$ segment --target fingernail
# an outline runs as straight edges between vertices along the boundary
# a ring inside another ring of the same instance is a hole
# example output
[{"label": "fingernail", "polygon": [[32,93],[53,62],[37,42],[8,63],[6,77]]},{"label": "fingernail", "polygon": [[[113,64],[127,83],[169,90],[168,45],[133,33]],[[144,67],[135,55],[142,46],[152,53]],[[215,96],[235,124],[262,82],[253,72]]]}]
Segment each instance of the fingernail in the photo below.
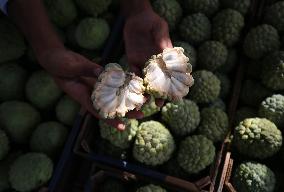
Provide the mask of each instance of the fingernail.
[{"label": "fingernail", "polygon": [[123,124],[118,124],[118,127],[117,128],[121,131],[123,131],[125,129],[125,125]]},{"label": "fingernail", "polygon": [[97,75],[97,77],[103,72],[103,68],[102,67],[98,67],[94,69],[94,73],[96,77]]}]

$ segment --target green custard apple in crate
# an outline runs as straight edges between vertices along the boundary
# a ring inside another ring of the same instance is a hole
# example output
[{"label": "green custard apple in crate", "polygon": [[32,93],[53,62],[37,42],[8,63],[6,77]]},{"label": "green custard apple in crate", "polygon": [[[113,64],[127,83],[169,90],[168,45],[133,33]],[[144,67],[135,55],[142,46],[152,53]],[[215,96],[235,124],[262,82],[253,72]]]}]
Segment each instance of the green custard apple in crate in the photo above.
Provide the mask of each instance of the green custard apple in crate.
[{"label": "green custard apple in crate", "polygon": [[85,13],[93,16],[97,16],[102,13],[106,11],[107,11],[108,7],[110,6],[112,1],[110,0],[102,0],[104,1],[98,0],[85,0],[83,1],[79,0],[75,0],[76,3],[81,10]]},{"label": "green custard apple in crate", "polygon": [[266,8],[264,16],[264,22],[273,26],[280,32],[283,32],[284,30],[284,15],[283,11],[284,7],[284,3],[283,1],[279,1]]},{"label": "green custard apple in crate", "polygon": [[168,191],[163,188],[159,186],[151,184],[144,186],[137,189],[136,192],[166,192]]},{"label": "green custard apple in crate", "polygon": [[212,16],[219,8],[220,4],[219,0],[184,0],[184,2],[183,2],[185,10],[186,10],[190,13],[202,13],[208,16]]},{"label": "green custard apple in crate", "polygon": [[182,47],[184,50],[184,54],[189,58],[190,64],[191,64],[193,69],[196,67],[197,63],[197,52],[195,48],[191,45],[188,43],[184,41],[176,41],[175,43],[174,41],[174,46],[177,47]]},{"label": "green custard apple in crate", "polygon": [[251,3],[251,0],[221,0],[220,3],[221,1],[221,6],[227,8],[233,9],[238,11],[239,12],[244,15],[247,13],[248,13]]}]

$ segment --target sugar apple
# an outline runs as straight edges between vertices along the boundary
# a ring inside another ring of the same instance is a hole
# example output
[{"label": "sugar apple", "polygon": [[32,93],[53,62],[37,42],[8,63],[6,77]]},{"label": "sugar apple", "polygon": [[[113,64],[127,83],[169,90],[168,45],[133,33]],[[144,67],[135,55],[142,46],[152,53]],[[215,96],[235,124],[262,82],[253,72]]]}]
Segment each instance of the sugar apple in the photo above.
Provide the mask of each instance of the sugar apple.
[{"label": "sugar apple", "polygon": [[228,97],[230,92],[231,86],[231,82],[228,76],[222,73],[218,73],[219,72],[215,73],[215,74],[220,81],[221,83],[220,97],[225,99],[226,98]]},{"label": "sugar apple", "polygon": [[57,104],[56,107],[55,112],[56,110],[56,116],[59,121],[69,126],[73,126],[76,117],[80,109],[80,107],[79,103],[78,103],[67,95],[66,95],[62,97]]},{"label": "sugar apple", "polygon": [[186,10],[190,13],[203,13],[207,15],[207,16],[211,16],[218,10],[220,5],[219,0],[184,0],[184,6]]},{"label": "sugar apple", "polygon": [[9,173],[9,180],[13,189],[20,192],[25,192],[34,190],[43,185],[47,183],[51,177],[53,172],[53,164],[52,160],[45,155],[41,153],[31,153],[31,152],[23,155],[19,157],[15,160],[11,166]]},{"label": "sugar apple", "polygon": [[156,105],[155,98],[152,96],[150,96],[150,99],[142,106],[140,111],[143,113],[144,117],[145,118],[153,115],[159,112],[160,111],[160,107]]},{"label": "sugar apple", "polygon": [[130,119],[122,118],[124,119],[120,119],[125,123],[125,130],[121,131],[120,131],[113,127],[109,125],[105,122],[102,120],[99,121],[100,129],[100,133],[101,137],[107,140],[114,145],[123,149],[129,148],[131,146],[130,145],[134,139],[138,130],[138,121],[135,119]]},{"label": "sugar apple", "polygon": [[5,158],[5,157],[8,153],[10,148],[9,142],[9,138],[8,137],[4,131],[0,129],[0,161]]},{"label": "sugar apple", "polygon": [[172,158],[164,164],[163,163],[162,170],[163,170],[165,174],[180,178],[187,178],[188,176],[188,174],[180,167],[177,159],[175,155],[173,155],[174,157]]},{"label": "sugar apple", "polygon": [[36,126],[40,123],[41,119],[40,113],[32,106],[29,104],[24,102],[16,101],[9,101],[2,103],[0,106],[0,124],[1,126],[6,132],[9,136],[12,141],[21,144],[27,142],[29,138]]},{"label": "sugar apple", "polygon": [[155,166],[162,164],[170,159],[173,152],[175,148],[175,143],[173,138],[171,134],[165,126],[160,123],[156,121],[147,121],[140,124],[138,133],[137,134],[133,148],[133,157],[138,161],[147,165]]},{"label": "sugar apple", "polygon": [[22,99],[24,96],[24,92],[25,84],[27,77],[27,72],[21,67],[15,63],[8,63],[0,65],[0,101],[4,101],[18,99]]},{"label": "sugar apple", "polygon": [[14,25],[10,21],[3,18],[1,18],[0,21],[0,63],[18,59],[19,58],[24,55],[26,48],[25,42],[23,37],[21,34]]},{"label": "sugar apple", "polygon": [[264,22],[273,26],[280,32],[284,32],[284,15],[283,11],[284,7],[284,3],[283,1],[279,1],[273,4],[269,7],[266,8],[264,16]]},{"label": "sugar apple", "polygon": [[98,0],[83,0],[85,1],[79,0],[75,0],[75,1],[81,10],[90,15],[96,16],[106,11],[110,5],[111,4],[111,0],[102,0],[104,1]]},{"label": "sugar apple", "polygon": [[177,47],[182,47],[184,49],[184,53],[189,59],[190,64],[191,64],[193,69],[195,68],[197,60],[197,54],[196,50],[193,46],[188,43],[184,41],[176,41],[175,43],[174,41],[174,46]]},{"label": "sugar apple", "polygon": [[261,76],[262,82],[265,86],[274,90],[284,90],[284,51],[278,51],[271,54],[264,58],[262,68],[262,74]]},{"label": "sugar apple", "polygon": [[236,10],[242,14],[245,15],[248,11],[250,7],[251,3],[251,0],[221,0],[221,4],[223,7],[232,9]]},{"label": "sugar apple", "polygon": [[253,108],[244,106],[244,107],[239,108],[236,112],[235,119],[235,124],[239,124],[239,122],[240,122],[247,118],[252,118],[257,117],[257,110]]},{"label": "sugar apple", "polygon": [[209,39],[210,39],[211,33],[211,25],[210,21],[204,14],[200,13],[195,13],[197,14],[190,15],[183,18],[179,26],[179,33],[183,40],[184,40],[193,45],[197,45]]},{"label": "sugar apple", "polygon": [[179,165],[189,174],[197,174],[208,166],[214,161],[215,153],[215,148],[212,141],[206,138],[205,136],[201,135],[192,135],[194,136],[189,136],[183,140],[180,144],[178,153],[177,157]]},{"label": "sugar apple", "polygon": [[189,93],[189,88],[193,85],[194,81],[191,74],[192,70],[192,66],[189,62],[189,58],[185,56],[183,48],[179,47],[172,48],[167,48],[163,50],[163,52],[157,55],[153,55],[146,63],[146,67],[142,70],[145,76],[144,79],[144,83],[146,87],[146,93],[153,95],[157,98],[163,98],[171,100],[180,100]]},{"label": "sugar apple", "polygon": [[220,84],[221,85],[220,81],[212,72],[204,70],[199,70],[192,73],[194,80],[195,78],[194,84],[189,94],[189,98],[196,102],[197,103],[210,103],[214,101],[218,98],[221,88]]},{"label": "sugar apple", "polygon": [[94,88],[91,98],[95,109],[98,110],[102,117],[107,118],[124,117],[127,112],[136,109],[140,109],[147,99],[143,96],[145,88],[143,84],[143,79],[137,76],[133,73],[128,72],[124,72],[120,65],[115,63],[110,63],[105,66],[105,70],[99,76]]},{"label": "sugar apple", "polygon": [[222,99],[218,98],[216,100],[208,104],[208,107],[218,108],[224,111],[226,111],[226,104],[225,103]]},{"label": "sugar apple", "polygon": [[76,7],[73,1],[74,0],[59,0],[61,1],[53,0],[45,0],[44,2],[49,16],[52,22],[56,24],[59,27],[65,27],[73,22],[77,16],[77,12]]},{"label": "sugar apple", "polygon": [[66,127],[60,123],[53,121],[48,121],[50,122],[46,122],[39,124],[32,134],[30,140],[30,147],[31,151],[44,153],[50,157],[54,157],[59,153],[63,146],[67,138],[68,131]]},{"label": "sugar apple", "polygon": [[123,192],[127,191],[125,186],[123,182],[117,179],[111,178],[106,179],[100,186],[100,190],[98,191],[103,192]]},{"label": "sugar apple", "polygon": [[149,185],[144,186],[137,189],[136,192],[167,192],[166,190],[159,186],[153,184],[149,184]]},{"label": "sugar apple", "polygon": [[226,46],[221,43],[217,41],[205,41],[198,49],[198,62],[201,68],[207,70],[214,71],[220,67],[220,66],[224,65],[227,59],[228,52]]},{"label": "sugar apple", "polygon": [[244,82],[241,92],[240,99],[244,104],[255,107],[258,107],[261,102],[267,97],[271,94],[271,91],[265,87],[261,84],[256,81],[248,79]]},{"label": "sugar apple", "polygon": [[196,130],[197,126],[199,125],[200,119],[200,115],[199,108],[196,103],[192,101],[187,99],[183,99],[183,100],[175,102],[170,102],[163,106],[162,111],[162,120],[167,124],[168,124],[170,129],[173,134],[180,136],[184,136],[189,134]]},{"label": "sugar apple", "polygon": [[104,19],[88,17],[81,20],[76,29],[75,33],[75,37],[77,42],[80,47],[91,50],[98,50],[102,48],[108,37],[110,32],[110,28],[108,24]]},{"label": "sugar apple", "polygon": [[244,192],[273,192],[274,190],[275,184],[276,182],[275,175],[271,169],[266,166],[266,165],[254,162],[244,162],[239,165],[236,170],[233,176],[233,184],[237,191]]},{"label": "sugar apple", "polygon": [[178,1],[176,0],[155,0],[152,5],[155,12],[165,19],[169,26],[170,30],[176,29],[175,28],[177,24],[178,24],[180,20],[182,15],[182,11],[183,11]]},{"label": "sugar apple", "polygon": [[263,24],[251,29],[246,36],[244,41],[243,48],[245,53],[249,58],[254,59],[258,59],[264,56],[269,53],[279,49],[280,47],[280,39],[278,33],[276,29],[270,25],[264,24]]},{"label": "sugar apple", "polygon": [[263,101],[262,102],[259,107],[258,115],[261,117],[268,119],[274,123],[277,127],[282,128],[284,127],[284,96],[280,94],[275,94],[267,98]]},{"label": "sugar apple", "polygon": [[49,75],[46,71],[40,70],[33,73],[28,80],[25,88],[26,96],[31,103],[38,108],[42,110],[48,110],[52,108],[54,106],[61,96],[63,92],[61,90],[57,85],[51,75]]},{"label": "sugar apple", "polygon": [[227,59],[224,65],[220,66],[218,69],[219,72],[227,74],[231,72],[237,64],[238,60],[238,55],[236,49],[228,49],[228,52]]},{"label": "sugar apple", "polygon": [[280,150],[282,143],[282,138],[281,131],[276,127],[274,123],[264,118],[259,118],[248,118],[241,121],[234,131],[234,143],[238,151],[242,154],[250,157],[262,159],[272,156]]},{"label": "sugar apple", "polygon": [[227,114],[222,110],[218,108],[210,107],[208,108],[204,108],[201,112],[201,120],[200,124],[198,128],[198,133],[205,136],[214,142],[223,141],[226,135],[229,131],[229,123]]},{"label": "sugar apple", "polygon": [[219,41],[229,47],[230,47],[236,44],[239,40],[241,32],[244,26],[244,18],[238,11],[231,9],[225,9],[221,11],[213,18],[212,25],[212,36],[215,40]]}]

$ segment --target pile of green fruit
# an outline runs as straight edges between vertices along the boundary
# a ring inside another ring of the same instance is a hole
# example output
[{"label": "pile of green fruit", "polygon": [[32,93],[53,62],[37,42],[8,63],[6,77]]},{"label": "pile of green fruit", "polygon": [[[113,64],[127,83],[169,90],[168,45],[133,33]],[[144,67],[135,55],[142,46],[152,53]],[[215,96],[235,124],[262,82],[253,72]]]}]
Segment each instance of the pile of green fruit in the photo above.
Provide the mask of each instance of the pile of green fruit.
[{"label": "pile of green fruit", "polygon": [[[28,45],[23,36],[9,19],[9,18],[1,14],[0,17],[0,192],[9,191],[18,191],[23,192],[34,191],[44,185],[48,184],[61,153],[69,132],[73,125],[80,108],[79,104],[60,90],[52,76],[42,69],[36,60],[30,45]],[[86,1],[72,0],[45,0],[44,2],[49,16],[56,30],[67,48],[73,50],[82,54],[90,59],[97,59],[101,54],[105,43],[110,33],[110,29],[113,24],[114,17],[117,13],[118,7],[115,1],[107,0],[108,1],[90,0]]]}]

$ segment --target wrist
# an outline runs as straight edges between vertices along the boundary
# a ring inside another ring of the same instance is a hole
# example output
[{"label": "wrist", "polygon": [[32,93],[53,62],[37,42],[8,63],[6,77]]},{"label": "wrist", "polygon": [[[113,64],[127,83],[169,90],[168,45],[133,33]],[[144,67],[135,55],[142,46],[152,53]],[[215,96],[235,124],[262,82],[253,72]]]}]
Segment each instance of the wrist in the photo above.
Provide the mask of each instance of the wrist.
[{"label": "wrist", "polygon": [[122,4],[121,2],[122,10],[123,14],[127,17],[135,15],[145,11],[152,11],[152,9],[151,4],[149,0],[121,0]]}]

